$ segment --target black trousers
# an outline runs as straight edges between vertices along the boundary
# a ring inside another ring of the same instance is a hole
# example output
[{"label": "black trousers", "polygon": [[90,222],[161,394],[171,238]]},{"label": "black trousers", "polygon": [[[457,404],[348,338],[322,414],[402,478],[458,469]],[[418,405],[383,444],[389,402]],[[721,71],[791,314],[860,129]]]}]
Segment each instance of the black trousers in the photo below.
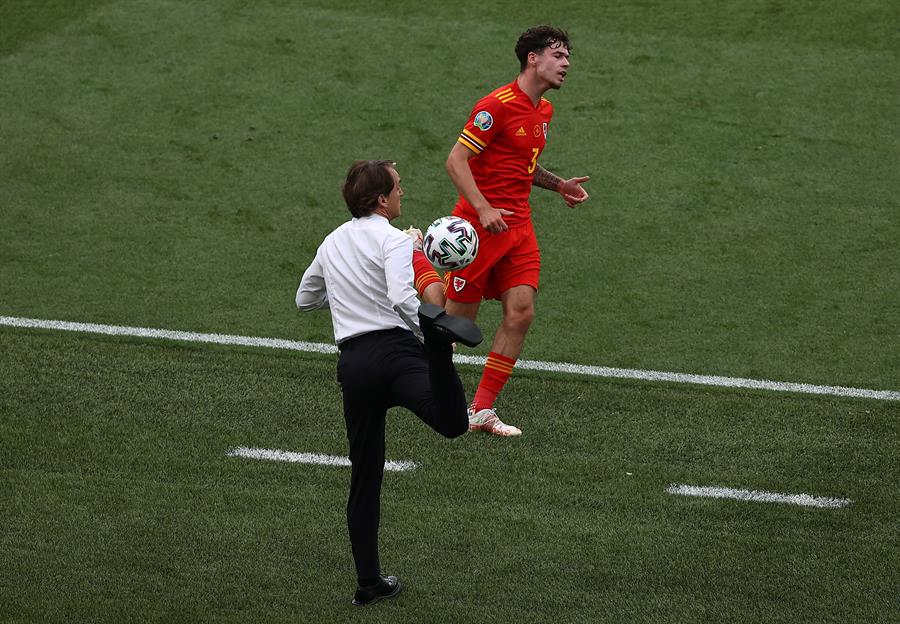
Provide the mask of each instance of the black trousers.
[{"label": "black trousers", "polygon": [[365,586],[376,582],[381,572],[378,551],[378,535],[380,519],[380,498],[385,458],[385,420],[387,409],[400,405],[411,411],[430,427],[448,439],[459,436],[468,430],[467,405],[463,388],[452,361],[452,350],[447,345],[436,348],[421,344],[411,332],[399,328],[368,333],[341,343],[338,364],[338,380],[341,384],[350,458],[352,464],[350,491],[347,507],[347,523],[359,584]]}]

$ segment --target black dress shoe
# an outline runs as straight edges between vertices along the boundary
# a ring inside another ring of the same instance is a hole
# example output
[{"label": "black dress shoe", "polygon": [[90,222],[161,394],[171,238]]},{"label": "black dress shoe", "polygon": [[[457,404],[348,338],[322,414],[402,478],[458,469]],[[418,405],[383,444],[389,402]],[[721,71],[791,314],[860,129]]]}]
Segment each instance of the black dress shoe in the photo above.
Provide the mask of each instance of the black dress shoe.
[{"label": "black dress shoe", "polygon": [[425,303],[420,305],[419,312],[420,326],[427,343],[449,344],[454,342],[458,342],[470,347],[475,347],[483,341],[483,336],[479,327],[470,320],[465,317],[447,314],[445,310],[439,306]]},{"label": "black dress shoe", "polygon": [[364,606],[373,604],[383,599],[391,598],[399,594],[402,588],[398,578],[395,576],[381,576],[379,581],[375,585],[367,587],[358,587],[355,594],[352,604],[356,606]]}]

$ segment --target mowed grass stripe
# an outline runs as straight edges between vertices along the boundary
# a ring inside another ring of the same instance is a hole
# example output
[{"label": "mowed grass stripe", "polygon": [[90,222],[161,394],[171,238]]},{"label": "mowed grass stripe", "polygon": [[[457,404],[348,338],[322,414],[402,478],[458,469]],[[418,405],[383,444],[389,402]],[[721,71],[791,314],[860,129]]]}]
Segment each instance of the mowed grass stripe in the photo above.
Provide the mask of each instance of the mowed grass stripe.
[{"label": "mowed grass stripe", "polygon": [[[600,377],[669,382],[699,385],[861,398],[890,401],[900,401],[900,391],[871,389],[777,381],[618,368],[567,363],[520,360],[515,366],[520,369]],[[337,353],[335,345],[280,339],[136,327],[0,316],[0,325],[22,328],[44,329],[121,336],[243,346],[274,348],[316,353]],[[486,358],[479,356],[469,356],[456,354],[453,359],[459,364],[483,365]]]}]

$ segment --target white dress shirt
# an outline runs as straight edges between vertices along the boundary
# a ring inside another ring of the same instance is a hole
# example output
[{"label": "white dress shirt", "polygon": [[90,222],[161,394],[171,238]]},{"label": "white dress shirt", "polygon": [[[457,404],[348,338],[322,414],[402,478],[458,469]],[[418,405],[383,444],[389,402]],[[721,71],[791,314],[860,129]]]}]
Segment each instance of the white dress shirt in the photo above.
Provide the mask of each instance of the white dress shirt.
[{"label": "white dress shirt", "polygon": [[355,218],[339,227],[326,237],[320,246],[312,263],[305,271],[296,294],[296,305],[301,312],[330,307],[335,339],[337,344],[364,333],[398,327],[419,333],[418,320],[419,301],[413,283],[412,253],[413,247],[411,238],[390,224],[384,216],[374,214],[367,217]]}]

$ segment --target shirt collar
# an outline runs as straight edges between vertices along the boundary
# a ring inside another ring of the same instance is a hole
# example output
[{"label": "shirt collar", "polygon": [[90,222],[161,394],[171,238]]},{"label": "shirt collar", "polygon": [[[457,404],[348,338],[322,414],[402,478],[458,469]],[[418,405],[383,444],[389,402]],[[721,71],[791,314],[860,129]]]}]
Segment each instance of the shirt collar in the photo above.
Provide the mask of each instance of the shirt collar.
[{"label": "shirt collar", "polygon": [[385,223],[389,223],[388,219],[382,215],[375,213],[370,214],[364,217],[353,218],[353,221],[377,221],[379,220]]}]

